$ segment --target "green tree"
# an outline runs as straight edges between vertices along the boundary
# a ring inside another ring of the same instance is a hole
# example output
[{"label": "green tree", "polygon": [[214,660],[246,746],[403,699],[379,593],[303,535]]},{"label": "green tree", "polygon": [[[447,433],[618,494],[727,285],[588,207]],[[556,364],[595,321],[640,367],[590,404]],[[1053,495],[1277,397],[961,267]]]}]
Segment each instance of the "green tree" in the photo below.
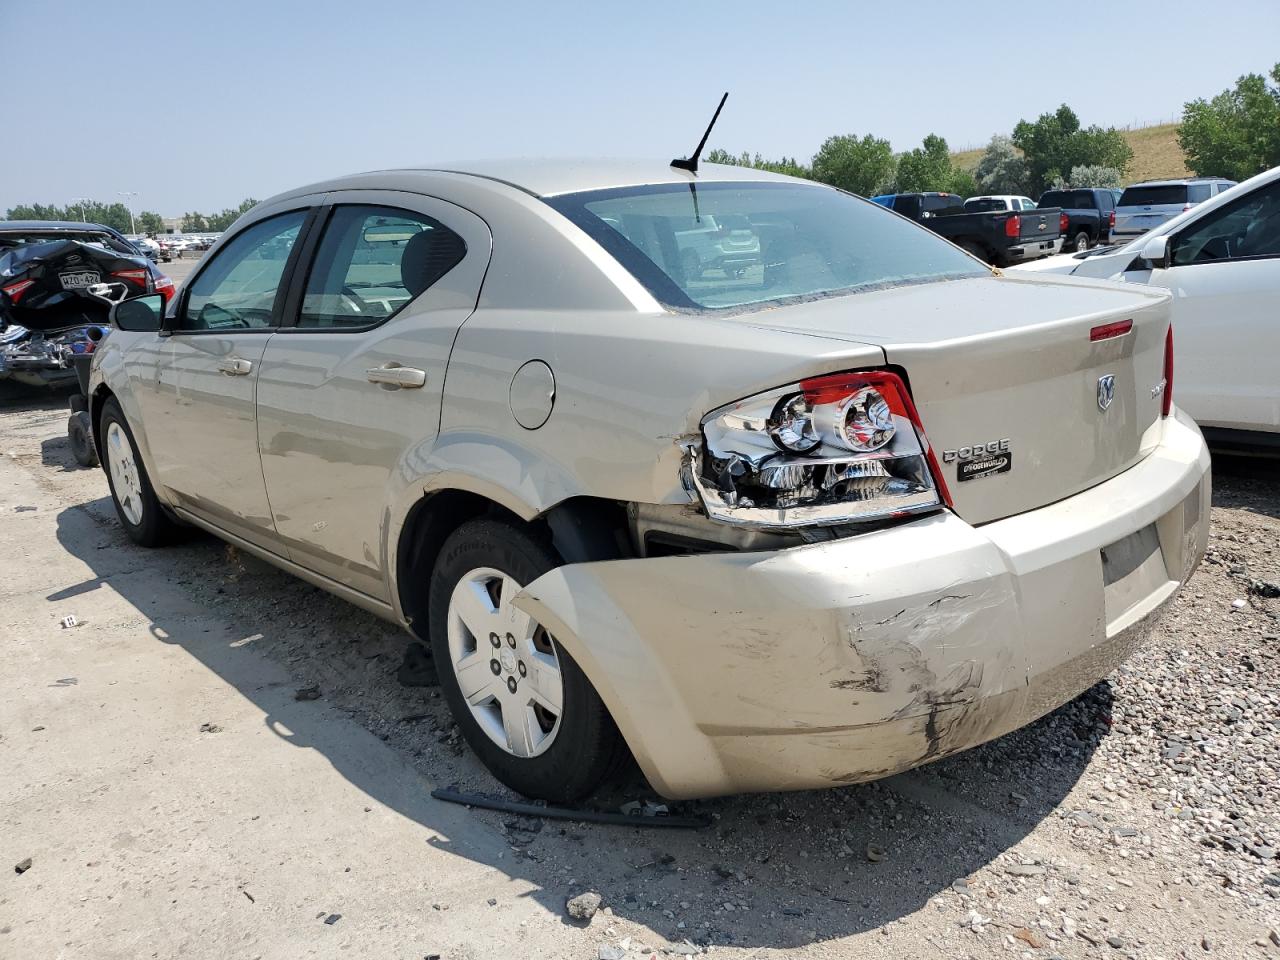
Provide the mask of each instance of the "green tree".
[{"label": "green tree", "polygon": [[1243,180],[1280,164],[1280,62],[1270,72],[1271,86],[1262,75],[1250,74],[1240,77],[1233,88],[1224,91],[1209,101],[1199,99],[1185,104],[1178,136],[1188,166],[1196,175],[1226,177]]},{"label": "green tree", "polygon": [[1113,167],[1124,173],[1132,159],[1132,152],[1121,132],[1113,128],[1102,128],[1096,125],[1082,129],[1078,116],[1064,103],[1053,113],[1042,114],[1034,123],[1022,119],[1013,130],[1012,143],[1022,151],[1028,166],[1028,186],[1035,196],[1061,176],[1067,175],[1074,167],[1092,165]]},{"label": "green tree", "polygon": [[972,173],[954,166],[946,140],[934,134],[925,137],[921,146],[899,156],[894,186],[895,192],[945,192],[967,197],[977,193],[977,184]]},{"label": "green tree", "polygon": [[742,166],[803,178],[811,178],[811,170],[794,158],[784,157],[777,160],[766,159],[758,152],[753,155],[746,151],[739,154],[733,154],[721,148],[714,148],[703,159],[709,163]]},{"label": "green tree", "polygon": [[871,196],[885,189],[893,179],[896,163],[889,141],[866,135],[860,139],[854,134],[831,136],[822,145],[813,159],[811,174],[814,179],[863,196]]},{"label": "green tree", "polygon": [[1053,189],[1092,188],[1118,189],[1123,187],[1123,177],[1120,171],[1113,167],[1090,165],[1075,166],[1066,178],[1058,177],[1053,184]]},{"label": "green tree", "polygon": [[1003,194],[1024,195],[1028,192],[1029,172],[1026,160],[1008,136],[994,135],[973,171],[978,192],[985,194]]},{"label": "green tree", "polygon": [[899,156],[895,181],[895,192],[906,193],[932,191],[949,191],[952,169],[949,148],[944,138],[930,133],[924,138],[922,146],[906,152]]},{"label": "green tree", "polygon": [[192,232],[203,232],[209,229],[207,221],[204,215],[197,212],[186,212],[182,217],[180,226],[183,233]]},{"label": "green tree", "polygon": [[162,233],[164,230],[163,218],[157,213],[150,211],[144,211],[136,215],[136,223],[138,231],[144,234],[151,235]]},{"label": "green tree", "polygon": [[258,203],[255,199],[247,198],[235,209],[225,208],[218,214],[211,214],[204,218],[207,225],[204,229],[211,231],[224,231],[242,215]]}]

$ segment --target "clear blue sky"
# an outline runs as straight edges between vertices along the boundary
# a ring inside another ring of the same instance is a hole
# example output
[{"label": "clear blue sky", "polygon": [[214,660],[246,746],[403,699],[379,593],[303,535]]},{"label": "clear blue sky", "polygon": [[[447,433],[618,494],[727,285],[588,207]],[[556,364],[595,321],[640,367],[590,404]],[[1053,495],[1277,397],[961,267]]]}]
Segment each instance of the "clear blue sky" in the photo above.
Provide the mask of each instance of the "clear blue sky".
[{"label": "clear blue sky", "polygon": [[[122,190],[139,191],[136,207],[174,216],[190,209],[219,209],[328,176],[380,167],[498,156],[676,156],[692,149],[723,89],[731,96],[710,145],[808,158],[828,134],[871,132],[906,150],[934,131],[956,148],[979,144],[1067,101],[1087,124],[1121,125],[1174,118],[1186,99],[1216,94],[1245,72],[1266,72],[1280,57],[1280,2],[1247,0],[1217,6],[1171,0],[1126,3],[758,2],[465,2],[158,0],[146,3],[0,1],[0,53],[5,122],[0,137],[0,211],[19,202],[65,203],[81,195],[112,202]],[[28,93],[17,78],[34,79]]]}]

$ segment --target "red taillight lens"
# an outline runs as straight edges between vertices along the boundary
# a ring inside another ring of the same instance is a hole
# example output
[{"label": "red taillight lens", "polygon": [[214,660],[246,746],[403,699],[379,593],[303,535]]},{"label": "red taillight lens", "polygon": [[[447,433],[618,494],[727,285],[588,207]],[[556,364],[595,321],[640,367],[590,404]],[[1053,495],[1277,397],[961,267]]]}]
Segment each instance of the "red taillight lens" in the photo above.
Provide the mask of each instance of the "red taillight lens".
[{"label": "red taillight lens", "polygon": [[143,269],[126,269],[128,270],[114,271],[110,276],[120,279],[145,289],[150,276],[149,270]]},{"label": "red taillight lens", "polygon": [[951,502],[917,412],[901,378],[889,371],[865,371],[812,378],[734,403],[712,412],[702,422],[704,447],[692,465],[695,484],[711,519],[778,527],[843,524],[912,514]]},{"label": "red taillight lens", "polygon": [[176,288],[173,280],[166,276],[162,276],[155,281],[155,291],[162,294],[166,307],[176,292]]},{"label": "red taillight lens", "polygon": [[1005,232],[1006,236],[1017,239],[1020,235],[1020,216],[1014,214],[1005,221]]},{"label": "red taillight lens", "polygon": [[1111,211],[1109,215],[1109,227],[1114,228],[1116,221],[1116,215],[1114,211]]},{"label": "red taillight lens", "polygon": [[1059,228],[1060,234],[1065,234],[1068,232],[1069,224],[1069,216],[1064,212],[1060,213]]},{"label": "red taillight lens", "polygon": [[1170,324],[1166,337],[1164,363],[1164,387],[1162,403],[1162,416],[1168,417],[1171,412],[1173,395],[1174,373],[1173,330]]},{"label": "red taillight lens", "polygon": [[12,304],[17,304],[22,296],[29,288],[35,284],[35,280],[26,280],[18,281],[0,288],[9,298]]}]

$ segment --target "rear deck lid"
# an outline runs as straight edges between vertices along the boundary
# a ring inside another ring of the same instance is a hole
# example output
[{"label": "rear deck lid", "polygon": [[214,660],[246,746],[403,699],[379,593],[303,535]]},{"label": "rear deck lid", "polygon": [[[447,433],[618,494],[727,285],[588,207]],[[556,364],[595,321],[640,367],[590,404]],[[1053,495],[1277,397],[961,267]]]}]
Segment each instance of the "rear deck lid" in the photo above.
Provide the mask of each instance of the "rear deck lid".
[{"label": "rear deck lid", "polygon": [[902,367],[958,514],[973,523],[988,522],[1056,502],[1122,473],[1152,450],[1159,439],[1165,334],[1169,325],[1168,295],[1162,291],[1057,276],[966,280],[900,288],[744,316],[746,322],[880,345],[890,365]]}]

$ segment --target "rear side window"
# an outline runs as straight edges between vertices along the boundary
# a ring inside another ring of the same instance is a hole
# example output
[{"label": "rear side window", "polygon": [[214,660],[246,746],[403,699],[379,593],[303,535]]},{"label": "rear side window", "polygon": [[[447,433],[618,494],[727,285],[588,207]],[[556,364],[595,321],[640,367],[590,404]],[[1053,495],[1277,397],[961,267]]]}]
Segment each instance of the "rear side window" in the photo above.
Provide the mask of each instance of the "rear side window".
[{"label": "rear side window", "polygon": [[461,237],[430,216],[396,208],[366,205],[336,206],[323,234],[305,289],[298,327],[320,329],[366,328],[390,318],[413,299],[430,288],[462,260],[467,250]]},{"label": "rear side window", "polygon": [[1193,203],[1199,203],[1209,199],[1212,192],[1210,183],[1195,183],[1188,186],[1188,202]]},{"label": "rear side window", "polygon": [[1188,186],[1183,183],[1157,186],[1135,186],[1125,189],[1117,205],[1123,207],[1186,204],[1188,195]]}]

